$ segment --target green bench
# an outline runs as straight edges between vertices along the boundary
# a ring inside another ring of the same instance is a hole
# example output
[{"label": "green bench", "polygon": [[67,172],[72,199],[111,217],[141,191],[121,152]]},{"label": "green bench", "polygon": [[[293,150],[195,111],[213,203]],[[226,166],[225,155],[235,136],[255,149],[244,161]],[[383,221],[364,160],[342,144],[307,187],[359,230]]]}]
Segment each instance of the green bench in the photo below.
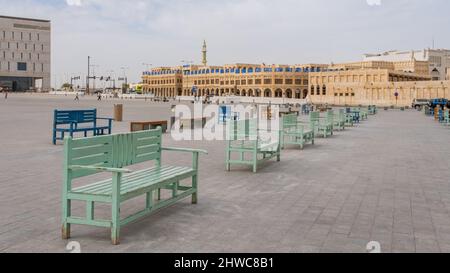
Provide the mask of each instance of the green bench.
[{"label": "green bench", "polygon": [[[96,226],[100,227],[111,228],[111,240],[114,245],[119,244],[119,234],[121,227],[185,198],[191,196],[193,205],[197,203],[198,178],[198,158],[200,153],[208,153],[202,150],[175,148],[162,148],[162,130],[160,126],[159,129],[132,133],[102,136],[80,139],[73,139],[67,136],[64,140],[64,173],[62,203],[62,236],[64,240],[70,238],[71,224]],[[161,165],[161,155],[163,150],[168,151],[193,153],[193,167],[180,167]],[[145,208],[139,212],[125,218],[121,218],[120,209],[122,203],[128,200],[146,195]],[[94,175],[100,172],[111,173],[112,178],[94,182],[80,187],[73,187],[73,179]],[[106,203],[111,204],[112,216],[110,220],[103,220],[95,218],[94,209],[95,203]],[[74,200],[86,202],[86,217],[74,217],[71,212],[71,203]],[[144,162],[150,164],[144,169],[133,171],[123,168]],[[170,199],[161,200],[161,190],[170,190]],[[182,186],[179,182],[188,178],[192,180],[192,184],[188,186]]]},{"label": "green bench", "polygon": [[352,113],[348,112],[347,113],[344,109],[345,115],[345,127],[353,127],[355,122],[354,118]]},{"label": "green bench", "polygon": [[334,121],[334,124],[333,129],[338,131],[345,130],[346,124],[346,116],[345,111],[344,109],[340,109],[336,118]]},{"label": "green bench", "polygon": [[368,111],[369,115],[376,115],[378,111],[377,108],[377,106],[373,105],[369,105],[368,107]]},{"label": "green bench", "polygon": [[324,118],[320,117],[320,112],[311,112],[310,115],[310,123],[312,127],[313,129],[314,127],[314,137],[321,136],[325,138],[326,138],[333,135],[333,128],[334,124],[333,117],[334,115],[332,110],[328,110],[330,111],[327,111],[327,116]]},{"label": "green bench", "polygon": [[444,112],[443,122],[442,122],[443,124],[448,126],[449,124],[450,126],[450,110],[448,109],[447,108]]},{"label": "green bench", "polygon": [[[275,157],[280,161],[281,153],[281,131],[274,131],[270,132],[265,130],[258,129],[258,123],[257,119],[249,119],[251,120],[231,121],[227,123],[228,136],[226,148],[226,170],[231,171],[231,165],[251,165],[253,168],[253,172],[256,173],[258,166],[263,162],[271,159]],[[239,156],[238,159],[231,158],[236,154]],[[246,158],[247,155],[251,158]]]},{"label": "green bench", "polygon": [[367,110],[363,108],[359,107],[352,110],[355,111],[359,111],[360,119],[362,121],[367,120],[368,118],[369,113],[368,110]]},{"label": "green bench", "polygon": [[288,114],[282,116],[281,127],[281,146],[283,150],[286,144],[295,145],[299,145],[302,150],[305,144],[310,143],[314,146],[314,128],[307,128],[306,124],[303,124],[300,122],[298,120],[297,114]]}]

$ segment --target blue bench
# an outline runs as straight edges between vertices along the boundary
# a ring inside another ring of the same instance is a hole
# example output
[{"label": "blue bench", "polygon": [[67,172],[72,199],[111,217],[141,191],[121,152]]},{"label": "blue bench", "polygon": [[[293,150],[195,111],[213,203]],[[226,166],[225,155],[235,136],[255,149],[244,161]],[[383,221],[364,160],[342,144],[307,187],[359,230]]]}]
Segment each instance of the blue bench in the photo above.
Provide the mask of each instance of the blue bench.
[{"label": "blue bench", "polygon": [[[97,117],[97,110],[95,109],[93,110],[54,110],[53,135],[53,144],[56,145],[56,140],[63,140],[66,133],[72,137],[73,137],[75,132],[76,133],[80,132],[84,133],[84,137],[87,137],[87,132],[93,132],[93,136],[104,135],[106,130],[108,135],[112,133],[112,118],[101,118]],[[98,125],[97,122],[99,120],[105,120],[109,123],[106,125]]]}]

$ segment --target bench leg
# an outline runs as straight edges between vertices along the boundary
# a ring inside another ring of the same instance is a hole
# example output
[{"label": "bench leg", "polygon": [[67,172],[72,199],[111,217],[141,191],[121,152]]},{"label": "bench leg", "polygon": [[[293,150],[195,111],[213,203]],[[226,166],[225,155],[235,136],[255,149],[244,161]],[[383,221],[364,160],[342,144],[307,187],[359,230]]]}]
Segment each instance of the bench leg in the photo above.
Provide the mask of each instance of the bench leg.
[{"label": "bench leg", "polygon": [[119,237],[120,229],[120,188],[121,174],[117,173],[116,172],[113,176],[113,181],[112,186],[113,184],[112,195],[112,200],[111,204],[112,208],[111,235],[111,240],[113,245],[117,245],[120,244],[120,235]]},{"label": "bench leg", "polygon": [[53,140],[52,138],[53,142],[53,145],[56,145],[56,134],[57,134],[56,130],[53,130]]},{"label": "bench leg", "polygon": [[62,234],[62,239],[66,240],[70,238],[71,228],[70,224],[67,223],[67,218],[70,217],[71,213],[71,200],[65,199],[63,196],[63,215]]},{"label": "bench leg", "polygon": [[153,206],[153,191],[149,191],[151,192],[146,193],[146,207],[147,209],[151,209]]},{"label": "bench leg", "polygon": [[227,144],[226,153],[226,171],[230,171],[231,167],[231,166],[230,162],[229,164],[231,156],[230,146],[229,148],[230,143]]},{"label": "bench leg", "polygon": [[198,176],[196,175],[195,174],[192,178],[192,188],[195,189],[195,193],[192,194],[192,204],[197,204],[198,202],[198,192],[197,194],[198,188]]},{"label": "bench leg", "polygon": [[178,192],[178,190],[179,182],[177,182],[173,184],[172,189],[172,197],[175,198],[177,196]]}]

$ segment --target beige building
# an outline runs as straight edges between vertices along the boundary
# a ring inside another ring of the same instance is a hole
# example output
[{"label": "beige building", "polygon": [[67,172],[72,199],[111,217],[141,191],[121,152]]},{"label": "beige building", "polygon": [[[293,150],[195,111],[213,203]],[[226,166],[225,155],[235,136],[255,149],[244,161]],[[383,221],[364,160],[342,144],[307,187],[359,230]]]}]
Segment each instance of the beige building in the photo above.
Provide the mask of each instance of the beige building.
[{"label": "beige building", "polygon": [[225,96],[230,95],[254,97],[265,97],[296,98],[303,99],[307,97],[308,93],[308,75],[310,71],[319,71],[327,65],[296,65],[292,66],[286,65],[232,64],[221,66],[202,66],[195,65],[184,67],[162,68],[155,68],[150,71],[144,72],[143,78],[144,88],[144,92],[166,97],[199,95],[200,96]]},{"label": "beige building", "polygon": [[450,50],[444,49],[429,49],[405,51],[390,51],[382,53],[376,54],[364,54],[364,61],[377,61],[400,62],[406,62],[411,60],[415,60],[419,61],[428,62],[428,72],[432,77],[433,80],[444,80],[447,74],[450,69]]},{"label": "beige building", "polygon": [[51,78],[51,25],[50,21],[46,20],[0,16],[0,86],[8,87],[15,91],[24,91],[34,89],[41,91],[46,91],[50,90]]},{"label": "beige building", "polygon": [[[450,98],[449,89],[450,81],[435,81],[430,67],[435,67],[426,59],[420,60],[416,59],[414,53],[407,58],[395,58],[390,61],[373,59],[357,62],[334,64],[277,65],[253,64],[240,63],[221,66],[207,66],[206,43],[204,43],[202,51],[203,65],[194,65],[174,67],[159,67],[143,73],[143,88],[144,92],[166,97],[185,96],[232,96],[304,99],[316,104],[345,105],[366,105],[373,104],[381,106],[409,106],[415,98]],[[448,80],[450,80],[450,72],[446,71]]]},{"label": "beige building", "polygon": [[309,78],[310,101],[316,104],[345,105],[360,105],[399,106],[410,106],[414,99],[450,98],[450,81],[431,81],[431,76],[425,76],[386,69],[354,69],[356,70],[338,71],[333,71],[310,73]]}]

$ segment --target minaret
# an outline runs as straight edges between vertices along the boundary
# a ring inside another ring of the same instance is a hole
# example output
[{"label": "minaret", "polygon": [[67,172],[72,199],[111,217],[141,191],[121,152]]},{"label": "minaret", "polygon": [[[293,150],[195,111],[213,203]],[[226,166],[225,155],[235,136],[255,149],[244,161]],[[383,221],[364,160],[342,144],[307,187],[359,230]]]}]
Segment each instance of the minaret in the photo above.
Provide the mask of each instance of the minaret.
[{"label": "minaret", "polygon": [[205,39],[204,42],[202,52],[202,64],[205,66],[207,66],[207,47]]}]

